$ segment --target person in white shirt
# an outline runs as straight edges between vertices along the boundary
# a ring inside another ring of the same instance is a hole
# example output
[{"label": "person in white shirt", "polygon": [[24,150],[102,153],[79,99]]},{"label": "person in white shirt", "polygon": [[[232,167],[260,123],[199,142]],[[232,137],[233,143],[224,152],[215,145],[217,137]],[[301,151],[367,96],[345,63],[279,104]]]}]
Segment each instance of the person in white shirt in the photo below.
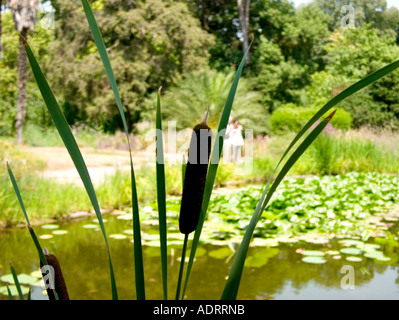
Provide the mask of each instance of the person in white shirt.
[{"label": "person in white shirt", "polygon": [[236,163],[240,162],[241,158],[241,148],[244,144],[244,141],[242,135],[242,127],[237,119],[235,119],[233,124],[229,132],[229,142],[232,146],[232,160],[235,164]]},{"label": "person in white shirt", "polygon": [[223,145],[223,162],[225,163],[229,163],[231,162],[232,146],[230,140],[230,133],[233,126],[233,117],[231,116],[230,115],[229,120],[226,129],[225,137]]}]

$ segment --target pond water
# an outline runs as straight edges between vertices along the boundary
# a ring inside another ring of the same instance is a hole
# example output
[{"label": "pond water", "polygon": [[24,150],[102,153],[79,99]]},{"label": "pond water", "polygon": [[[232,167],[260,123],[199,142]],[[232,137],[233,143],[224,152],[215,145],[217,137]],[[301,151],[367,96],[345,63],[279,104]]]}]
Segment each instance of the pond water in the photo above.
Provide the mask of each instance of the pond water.
[{"label": "pond water", "polygon": [[[270,244],[270,247],[262,246],[250,247],[237,299],[399,299],[399,282],[398,251],[397,247],[378,245],[372,250],[383,251],[385,259],[378,259],[355,253],[360,241],[352,243],[347,240],[334,238],[323,244],[313,244],[305,242]],[[41,245],[57,256],[61,265],[71,299],[111,299],[108,259],[104,242],[95,217],[91,217],[70,223],[60,224],[53,229],[39,226],[35,227],[36,234],[41,237]],[[228,273],[234,257],[234,252],[226,245],[209,244],[200,244],[186,293],[186,299],[220,299]],[[132,236],[128,234],[132,225],[130,220],[118,219],[122,216],[104,215],[105,225],[116,275],[119,299],[135,299],[133,252]],[[8,230],[0,232],[0,286],[5,286],[5,276],[10,273],[9,260],[18,274],[30,274],[37,270],[39,263],[36,250],[26,228]],[[146,226],[142,229],[148,244],[143,247],[147,299],[162,299],[160,251],[156,244],[157,226]],[[169,249],[168,263],[169,283],[169,297],[173,298],[175,293],[182,243],[181,239],[171,239],[172,245]],[[30,284],[32,291],[32,299],[47,299],[38,283]],[[318,257],[318,251],[323,251],[322,263],[318,263],[317,258],[311,263],[307,263],[302,260],[305,256]],[[391,234],[397,234],[398,228],[396,223],[390,227]],[[350,254],[346,254],[339,250],[347,248],[354,248]],[[349,275],[350,268],[354,276],[349,280],[344,277]],[[0,299],[8,300],[7,294],[0,294]],[[355,288],[346,288],[347,284],[352,284]],[[374,238],[369,238],[368,243],[374,243]],[[356,257],[352,261],[348,261],[347,257]],[[305,255],[306,251],[315,254]]]}]

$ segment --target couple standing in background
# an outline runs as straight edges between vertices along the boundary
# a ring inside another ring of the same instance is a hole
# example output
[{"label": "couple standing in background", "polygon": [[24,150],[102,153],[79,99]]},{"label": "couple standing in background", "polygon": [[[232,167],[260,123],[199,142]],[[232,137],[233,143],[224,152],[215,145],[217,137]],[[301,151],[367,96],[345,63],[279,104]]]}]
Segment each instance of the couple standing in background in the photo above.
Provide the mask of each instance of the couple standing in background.
[{"label": "couple standing in background", "polygon": [[230,162],[237,163],[241,160],[241,148],[244,142],[242,135],[242,127],[237,119],[234,119],[230,116],[226,131],[224,143],[224,161],[228,163]]}]

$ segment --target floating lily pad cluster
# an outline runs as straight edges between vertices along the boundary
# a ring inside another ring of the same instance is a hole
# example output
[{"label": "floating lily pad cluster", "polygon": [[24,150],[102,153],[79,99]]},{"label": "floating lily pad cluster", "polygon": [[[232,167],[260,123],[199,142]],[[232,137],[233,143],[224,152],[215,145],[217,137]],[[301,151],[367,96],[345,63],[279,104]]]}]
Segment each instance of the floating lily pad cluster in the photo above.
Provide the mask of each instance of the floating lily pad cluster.
[{"label": "floating lily pad cluster", "polygon": [[[30,286],[39,286],[44,287],[41,272],[38,270],[28,274],[22,273],[17,275],[23,295],[28,294]],[[7,274],[0,277],[0,282],[3,283],[0,287],[0,294],[6,295],[8,294],[7,285],[10,291],[13,296],[17,296],[18,294],[17,288],[14,281],[12,274]]]},{"label": "floating lily pad cluster", "polygon": [[307,263],[318,264],[322,264],[328,261],[328,256],[335,260],[344,258],[346,260],[352,262],[360,262],[364,261],[364,258],[374,259],[375,262],[379,263],[384,262],[390,264],[396,262],[396,255],[390,256],[385,255],[381,245],[373,243],[366,243],[363,241],[355,239],[343,239],[338,242],[341,247],[339,251],[333,250],[311,250],[297,249],[297,253],[303,255],[302,261]]},{"label": "floating lily pad cluster", "polygon": [[48,239],[52,239],[54,235],[64,235],[68,233],[68,231],[59,229],[59,225],[55,224],[45,224],[41,226],[41,229],[43,229],[49,232],[50,233],[47,233],[39,235],[39,239],[44,240]]},{"label": "floating lily pad cluster", "polygon": [[[382,221],[382,214],[399,202],[397,187],[399,181],[398,177],[374,173],[351,173],[347,175],[299,178],[286,178],[275,193],[258,224],[256,234],[260,236],[269,236],[273,234],[289,233],[294,234],[316,231],[323,233],[328,233],[332,232],[337,234],[356,235],[361,234],[365,227],[364,221],[370,219],[370,223],[382,229],[387,229]],[[219,221],[233,225],[235,229],[245,229],[261,195],[262,188],[250,187],[240,191],[214,197],[209,208],[210,212]],[[397,220],[395,215],[392,219]]]}]

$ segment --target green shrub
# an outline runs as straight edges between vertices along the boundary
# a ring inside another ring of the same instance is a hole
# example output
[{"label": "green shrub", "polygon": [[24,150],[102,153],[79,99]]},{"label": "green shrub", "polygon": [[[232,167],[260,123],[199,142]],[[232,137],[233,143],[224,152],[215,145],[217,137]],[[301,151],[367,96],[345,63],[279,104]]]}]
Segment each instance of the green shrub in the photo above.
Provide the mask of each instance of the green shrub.
[{"label": "green shrub", "polygon": [[[274,133],[294,132],[298,132],[303,126],[318,110],[318,108],[311,107],[301,107],[294,105],[296,104],[289,103],[275,110],[271,116],[269,120],[269,125],[271,129]],[[337,109],[337,111],[331,122],[333,127],[339,129],[345,130],[350,128],[352,123],[352,119],[350,113],[342,109]]]},{"label": "green shrub", "polygon": [[62,140],[59,135],[55,127],[52,127],[45,129],[36,125],[29,124],[24,127],[23,132],[23,139],[25,144],[32,146],[45,147],[43,146],[51,147],[58,146],[62,146]]}]

